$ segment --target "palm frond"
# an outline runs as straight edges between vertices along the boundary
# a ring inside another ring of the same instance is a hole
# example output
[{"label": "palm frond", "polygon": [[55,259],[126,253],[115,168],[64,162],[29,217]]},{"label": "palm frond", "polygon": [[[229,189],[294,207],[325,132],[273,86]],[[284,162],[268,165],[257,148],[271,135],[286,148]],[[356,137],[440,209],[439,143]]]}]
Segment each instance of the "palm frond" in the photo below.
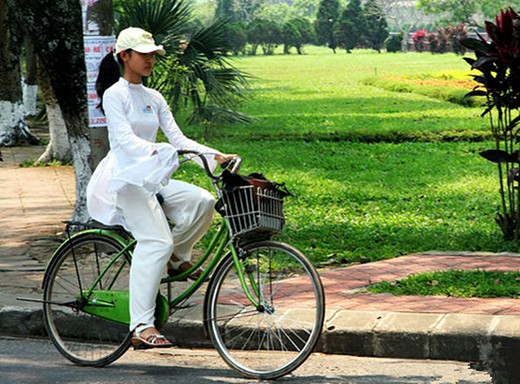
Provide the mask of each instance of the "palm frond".
[{"label": "palm frond", "polygon": [[213,103],[229,107],[235,105],[246,97],[244,92],[247,88],[247,75],[232,67],[219,67],[207,72],[205,87],[209,100]]},{"label": "palm frond", "polygon": [[178,37],[188,32],[187,27],[191,18],[191,9],[190,5],[182,0],[122,0],[119,7],[120,11],[119,17],[116,18],[118,31],[131,26],[143,28],[153,34],[157,42],[168,46],[171,41],[178,42]]},{"label": "palm frond", "polygon": [[203,57],[215,63],[223,64],[227,62],[226,57],[226,52],[230,50],[230,45],[227,39],[226,29],[226,25],[223,20],[219,20],[214,23],[206,27],[201,28],[193,33],[188,46],[180,58],[180,63],[184,65],[190,65],[191,61],[199,62]]}]

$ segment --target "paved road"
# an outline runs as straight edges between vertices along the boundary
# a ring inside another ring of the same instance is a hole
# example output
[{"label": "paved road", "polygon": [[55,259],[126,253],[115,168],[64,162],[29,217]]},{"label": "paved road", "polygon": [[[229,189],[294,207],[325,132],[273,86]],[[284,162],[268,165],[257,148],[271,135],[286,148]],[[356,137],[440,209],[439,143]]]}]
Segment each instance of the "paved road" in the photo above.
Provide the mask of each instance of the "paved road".
[{"label": "paved road", "polygon": [[[241,378],[226,366],[214,350],[206,349],[171,349],[160,351],[129,351],[118,361],[109,367],[101,368],[76,367],[61,357],[51,343],[45,340],[23,339],[3,337],[0,341],[0,384],[52,384],[56,383],[93,384],[100,383],[107,384],[174,383],[178,384],[241,383],[255,383],[256,381]],[[334,355],[314,354],[303,366],[292,374],[276,381],[277,383],[388,384],[491,384],[488,374],[469,369],[466,363],[443,361],[370,358]]]}]

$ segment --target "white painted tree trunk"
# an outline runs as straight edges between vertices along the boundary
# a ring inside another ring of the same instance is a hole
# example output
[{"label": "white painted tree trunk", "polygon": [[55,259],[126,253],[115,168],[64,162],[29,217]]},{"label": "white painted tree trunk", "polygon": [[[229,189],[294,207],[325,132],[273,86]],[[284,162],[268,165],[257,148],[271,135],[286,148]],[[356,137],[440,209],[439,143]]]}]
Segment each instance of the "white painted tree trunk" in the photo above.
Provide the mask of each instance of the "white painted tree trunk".
[{"label": "white painted tree trunk", "polygon": [[71,162],[72,158],[70,147],[69,139],[65,122],[63,119],[61,109],[54,99],[54,103],[46,102],[46,106],[49,129],[49,142],[44,153],[38,158],[37,163],[47,163],[53,160],[57,160],[63,163],[67,163]]},{"label": "white painted tree trunk", "polygon": [[0,146],[11,146],[28,143],[33,144],[38,143],[38,138],[31,134],[24,119],[24,109],[20,79],[20,66],[19,53],[21,48],[16,38],[18,24],[12,23],[10,9],[5,0],[0,0]]},{"label": "white painted tree trunk", "polygon": [[86,206],[86,189],[92,174],[91,166],[89,162],[91,150],[89,141],[87,136],[78,135],[80,136],[70,136],[70,145],[73,158],[73,163],[76,176],[76,203],[72,217],[72,220],[82,222],[88,221],[89,217]]},{"label": "white painted tree trunk", "polygon": [[24,117],[24,106],[22,102],[13,102],[2,100],[0,100],[0,146],[11,146],[17,144],[20,138],[26,136],[27,131],[28,132]]},{"label": "white painted tree trunk", "polygon": [[37,99],[38,86],[24,83],[23,90],[23,99],[25,116],[27,117],[36,115],[37,111],[36,107]]},{"label": "white painted tree trunk", "polygon": [[40,157],[37,161],[39,163],[48,163],[54,160],[69,164],[72,160],[72,155],[70,149],[69,137],[65,121],[64,121],[62,112],[47,75],[40,65],[38,65],[37,72],[38,79],[45,102],[47,117],[49,128],[49,142],[44,153]]}]

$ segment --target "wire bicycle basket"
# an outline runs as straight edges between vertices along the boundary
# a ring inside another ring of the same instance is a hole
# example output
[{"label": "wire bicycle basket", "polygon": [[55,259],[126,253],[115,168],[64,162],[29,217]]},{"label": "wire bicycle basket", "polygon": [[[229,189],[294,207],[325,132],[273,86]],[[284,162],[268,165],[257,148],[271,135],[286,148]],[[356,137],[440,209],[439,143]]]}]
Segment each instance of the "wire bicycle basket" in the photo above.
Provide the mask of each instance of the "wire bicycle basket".
[{"label": "wire bicycle basket", "polygon": [[265,189],[251,185],[233,188],[232,190],[221,190],[221,206],[220,212],[228,222],[232,235],[244,238],[269,237],[282,231],[285,223],[285,219],[283,209],[283,202],[284,194],[276,190],[270,189]]}]

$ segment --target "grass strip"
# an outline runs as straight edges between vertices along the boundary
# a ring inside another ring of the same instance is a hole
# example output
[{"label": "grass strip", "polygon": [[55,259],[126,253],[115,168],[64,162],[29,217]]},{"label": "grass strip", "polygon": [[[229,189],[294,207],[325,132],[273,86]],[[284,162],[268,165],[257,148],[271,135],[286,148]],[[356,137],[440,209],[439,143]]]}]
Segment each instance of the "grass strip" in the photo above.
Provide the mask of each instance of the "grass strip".
[{"label": "grass strip", "polygon": [[516,298],[520,297],[520,272],[485,271],[483,270],[447,270],[418,274],[409,276],[404,279],[396,281],[386,281],[369,287],[368,291],[374,293],[390,293],[394,295],[409,295],[432,296],[437,295],[467,298],[492,298],[501,297]]}]

